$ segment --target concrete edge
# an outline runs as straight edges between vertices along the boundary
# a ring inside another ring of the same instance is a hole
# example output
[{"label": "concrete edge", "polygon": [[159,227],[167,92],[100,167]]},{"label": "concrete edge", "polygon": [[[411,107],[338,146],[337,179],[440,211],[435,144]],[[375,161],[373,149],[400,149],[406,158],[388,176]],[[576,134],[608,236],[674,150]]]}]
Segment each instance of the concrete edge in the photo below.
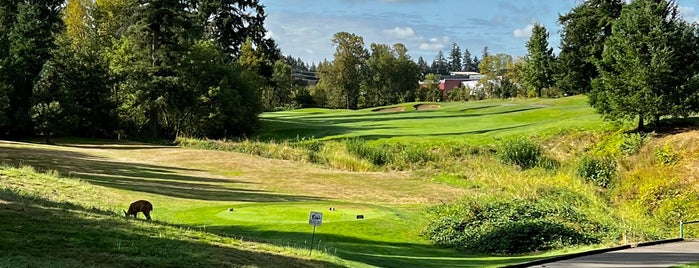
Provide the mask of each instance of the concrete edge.
[{"label": "concrete edge", "polygon": [[681,242],[685,240],[681,238],[675,238],[673,239],[669,239],[653,241],[639,243],[634,247],[641,247],[657,245],[669,243],[672,243]]},{"label": "concrete edge", "polygon": [[576,253],[541,259],[513,265],[503,266],[505,268],[514,268],[527,267],[545,264],[548,263],[566,260],[585,256],[598,254],[615,251],[633,248],[636,247],[641,247],[657,245],[662,244],[680,242],[685,240],[681,238],[675,238],[673,239],[660,240],[654,241],[644,242],[633,245],[629,244],[620,246],[599,249]]},{"label": "concrete edge", "polygon": [[561,261],[570,259],[584,256],[591,255],[620,250],[632,248],[632,245],[624,245],[620,246],[614,247],[592,250],[583,252],[575,253],[564,255],[541,259],[513,265],[504,266],[502,267],[509,268],[514,268],[527,267],[544,264],[552,262]]}]

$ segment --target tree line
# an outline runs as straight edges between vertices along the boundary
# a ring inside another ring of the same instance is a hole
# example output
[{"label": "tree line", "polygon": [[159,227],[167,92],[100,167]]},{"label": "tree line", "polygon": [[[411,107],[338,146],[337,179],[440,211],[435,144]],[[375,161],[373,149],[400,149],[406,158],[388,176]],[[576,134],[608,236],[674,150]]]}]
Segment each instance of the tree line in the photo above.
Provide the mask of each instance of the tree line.
[{"label": "tree line", "polygon": [[[535,24],[523,58],[490,51],[486,46],[479,57],[453,43],[447,58],[441,50],[430,66],[421,58],[414,62],[404,44],[365,44],[361,36],[345,32],[336,33],[331,40],[335,50],[332,60],[309,65],[301,59],[283,55],[273,40],[265,38],[264,7],[256,0],[87,0],[4,1],[0,2],[0,137],[13,137],[67,135],[95,137],[115,137],[118,133],[142,138],[171,138],[179,135],[216,138],[250,135],[259,127],[258,116],[263,111],[309,107],[356,109],[416,101],[461,101],[486,98],[541,97],[588,94],[591,105],[608,120],[637,119],[640,129],[649,121],[655,125],[664,117],[681,117],[695,114],[699,108],[698,26],[682,20],[674,0],[635,0],[629,4],[621,0],[586,0],[558,18],[562,28],[559,54],[555,56],[548,42],[549,33],[543,25]],[[476,71],[482,74],[479,90],[461,87],[446,94],[438,89],[439,80],[451,71]]]},{"label": "tree line", "polygon": [[[559,21],[562,26],[559,56],[555,55],[548,41],[550,33],[542,24],[534,24],[531,37],[526,44],[528,54],[517,58],[501,53],[491,54],[486,46],[483,50],[482,58],[472,57],[467,48],[462,54],[459,45],[453,42],[448,60],[440,50],[430,67],[421,57],[414,64],[407,55],[405,46],[397,44],[392,47],[372,43],[371,51],[365,50],[362,37],[349,33],[337,33],[332,40],[336,50],[333,61],[318,64],[319,84],[309,91],[318,106],[352,109],[416,101],[462,101],[471,99],[523,97],[555,97],[580,94],[589,94],[590,104],[607,120],[638,119],[638,128],[643,129],[648,119],[657,127],[662,117],[685,117],[696,113],[699,109],[699,27],[682,19],[676,1],[660,0],[635,0],[628,4],[622,0],[588,0],[580,3],[566,14],[560,16]],[[479,71],[482,75],[479,91],[462,87],[445,94],[438,89],[439,79],[453,71]],[[421,88],[416,87],[419,80],[425,82]]]},{"label": "tree line", "polygon": [[23,0],[19,1],[0,1],[0,137],[24,137],[39,134],[48,137],[59,134],[95,137],[115,137],[117,133],[146,138],[168,138],[183,135],[218,138],[250,134],[258,127],[258,116],[269,103],[287,101],[271,93],[289,80],[290,71],[274,41],[266,38],[264,7],[256,0],[54,0],[40,1]]}]

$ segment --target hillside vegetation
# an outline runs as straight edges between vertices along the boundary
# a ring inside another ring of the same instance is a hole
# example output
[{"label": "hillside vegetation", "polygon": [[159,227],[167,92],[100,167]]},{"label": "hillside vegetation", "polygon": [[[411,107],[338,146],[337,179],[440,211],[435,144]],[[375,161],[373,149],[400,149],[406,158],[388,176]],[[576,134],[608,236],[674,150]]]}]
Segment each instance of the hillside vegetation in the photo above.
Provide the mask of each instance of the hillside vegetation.
[{"label": "hillside vegetation", "polygon": [[[336,168],[360,171],[379,171],[402,170],[436,181],[464,188],[467,193],[460,201],[433,207],[430,213],[431,221],[423,232],[434,243],[473,252],[498,253],[517,253],[588,244],[614,244],[674,237],[680,220],[699,218],[696,181],[692,165],[696,150],[696,137],[691,119],[680,122],[669,122],[670,128],[657,133],[637,133],[625,124],[614,125],[603,122],[587,104],[585,96],[576,96],[563,99],[488,101],[432,105],[432,110],[418,110],[419,103],[355,111],[311,109],[264,114],[265,129],[259,141],[222,142],[179,139],[181,145],[246,152],[268,157],[315,163]],[[496,237],[503,240],[496,245],[483,245]]]},{"label": "hillside vegetation", "polygon": [[[0,141],[0,190],[0,215],[12,221],[2,221],[2,236],[17,242],[1,249],[2,266],[29,267],[51,262],[40,252],[55,252],[57,266],[179,266],[196,263],[224,266],[273,267],[283,265],[293,266],[468,267],[499,266],[596,247],[675,237],[679,220],[699,219],[699,200],[695,164],[699,150],[699,134],[688,120],[683,127],[660,133],[629,133],[626,127],[603,123],[586,104],[584,96],[549,100],[492,101],[442,104],[429,110],[414,110],[415,104],[406,104],[402,112],[306,110],[265,114],[265,128],[258,140],[233,141],[177,139],[182,148],[113,141],[57,140],[55,145]],[[123,219],[120,211],[137,199],[148,199],[154,204],[153,223]],[[323,225],[317,228],[313,254],[309,254],[311,226],[307,224],[309,211],[324,212]],[[699,231],[690,226],[685,234],[696,237]]]}]

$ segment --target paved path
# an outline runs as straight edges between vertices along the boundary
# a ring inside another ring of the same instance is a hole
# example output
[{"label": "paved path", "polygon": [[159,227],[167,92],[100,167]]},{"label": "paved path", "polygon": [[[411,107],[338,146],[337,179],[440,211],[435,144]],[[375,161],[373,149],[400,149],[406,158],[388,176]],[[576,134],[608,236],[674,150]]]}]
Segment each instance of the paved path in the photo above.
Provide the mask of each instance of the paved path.
[{"label": "paved path", "polygon": [[582,257],[535,266],[532,267],[618,267],[668,267],[691,263],[699,262],[699,240],[663,244],[654,246],[640,247]]}]

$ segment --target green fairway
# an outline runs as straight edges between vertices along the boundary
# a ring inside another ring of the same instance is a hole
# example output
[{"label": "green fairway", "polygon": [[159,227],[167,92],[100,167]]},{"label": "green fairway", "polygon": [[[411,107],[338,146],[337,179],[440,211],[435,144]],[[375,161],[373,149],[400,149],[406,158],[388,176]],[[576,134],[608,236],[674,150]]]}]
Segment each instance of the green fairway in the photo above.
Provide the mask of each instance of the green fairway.
[{"label": "green fairway", "polygon": [[[113,142],[72,143],[56,146],[0,141],[0,160],[5,164],[30,166],[40,170],[53,170],[67,179],[59,181],[69,184],[64,187],[42,178],[20,177],[11,172],[0,177],[0,188],[23,192],[26,197],[13,195],[2,198],[1,206],[9,207],[17,200],[53,200],[103,209],[116,218],[131,201],[148,198],[154,205],[153,220],[192,230],[208,232],[224,238],[211,237],[201,241],[217,241],[229,237],[288,249],[274,253],[292,256],[309,248],[312,228],[308,223],[309,212],[316,211],[324,213],[324,223],[316,229],[315,251],[324,255],[315,256],[338,266],[421,267],[472,267],[495,266],[525,261],[559,253],[548,253],[543,255],[494,257],[469,255],[453,250],[436,248],[419,235],[424,222],[422,211],[427,204],[457,198],[463,189],[427,179],[408,177],[402,173],[361,173],[326,170],[312,165],[258,158],[239,154]],[[93,232],[76,238],[91,247],[94,254],[119,255],[118,260],[136,252],[119,253],[117,249],[104,249],[104,243],[119,243],[117,238],[108,238],[104,241],[92,241]],[[15,258],[32,263],[43,262],[13,250]],[[105,216],[85,214],[88,218],[79,220],[81,226],[92,225],[92,219]],[[12,235],[30,235],[33,227],[16,230]],[[32,221],[46,217],[42,209],[26,220]],[[172,240],[177,236],[175,229],[159,232]],[[56,228],[72,228],[67,221],[58,221]],[[60,241],[45,246],[48,251],[63,245]],[[0,210],[4,217],[15,217],[12,210]],[[120,223],[108,223],[100,228],[111,229]],[[182,262],[196,260],[192,257],[183,257]],[[183,243],[181,250],[189,251],[190,247]],[[159,263],[156,257],[146,263]],[[149,247],[158,240],[147,240]],[[115,232],[108,237],[121,236]],[[118,218],[104,219],[118,222]],[[341,258],[335,260],[325,254]]]},{"label": "green fairway", "polygon": [[601,119],[587,103],[587,98],[582,95],[559,99],[493,100],[459,103],[439,103],[435,110],[415,110],[411,108],[417,104],[408,104],[404,112],[377,112],[375,108],[356,111],[315,109],[307,109],[263,114],[263,132],[259,138],[280,140],[302,138],[314,138],[323,140],[359,137],[368,140],[379,140],[383,139],[426,142],[447,141],[458,139],[466,139],[475,144],[480,144],[492,141],[492,137],[501,137],[519,134],[540,134],[555,133],[565,130],[583,130],[596,128],[603,123]]},{"label": "green fairway", "polygon": [[[316,151],[344,161],[362,161],[347,151],[348,143],[331,141],[357,136],[375,143],[427,144],[409,150],[427,150],[445,156],[432,158],[422,166],[412,165],[408,154],[405,171],[386,169],[379,172],[357,172],[333,168],[308,161],[278,160],[231,152],[109,141],[57,140],[57,145],[0,141],[0,163],[13,166],[29,166],[41,171],[51,171],[75,183],[73,192],[61,196],[60,200],[103,209],[111,221],[134,200],[147,199],[154,204],[153,218],[159,223],[214,235],[203,242],[230,239],[255,243],[246,247],[260,248],[299,261],[300,267],[319,259],[318,266],[385,267],[491,267],[517,263],[582,250],[591,246],[525,255],[483,256],[434,246],[421,232],[429,224],[425,211],[432,205],[454,202],[465,196],[480,196],[548,198],[558,206],[574,209],[603,220],[610,220],[608,204],[586,184],[570,174],[570,163],[559,171],[542,168],[525,171],[499,162],[490,151],[496,139],[516,135],[527,135],[561,140],[552,147],[561,155],[557,161],[566,161],[595,141],[596,134],[611,129],[587,105],[585,96],[543,100],[494,100],[464,103],[440,103],[435,110],[415,110],[412,104],[406,104],[403,112],[341,111],[311,109],[263,114],[264,128],[259,138],[305,142],[314,137],[327,144]],[[52,186],[37,179],[30,183],[14,178],[0,177],[0,188],[34,193],[44,199],[53,200]],[[313,255],[299,259],[299,252],[308,252],[313,228],[307,223],[310,211],[323,212],[323,224],[316,229]],[[251,148],[260,151],[271,149],[287,152],[286,145],[270,143]],[[460,149],[461,144],[485,147],[469,151]],[[575,200],[589,200],[584,203],[566,203],[566,195]],[[177,240],[175,231],[167,231],[167,237]],[[453,144],[438,148],[432,144]],[[272,258],[271,263],[284,260]],[[576,133],[594,133],[585,136]],[[8,198],[3,202],[16,202]]]}]

